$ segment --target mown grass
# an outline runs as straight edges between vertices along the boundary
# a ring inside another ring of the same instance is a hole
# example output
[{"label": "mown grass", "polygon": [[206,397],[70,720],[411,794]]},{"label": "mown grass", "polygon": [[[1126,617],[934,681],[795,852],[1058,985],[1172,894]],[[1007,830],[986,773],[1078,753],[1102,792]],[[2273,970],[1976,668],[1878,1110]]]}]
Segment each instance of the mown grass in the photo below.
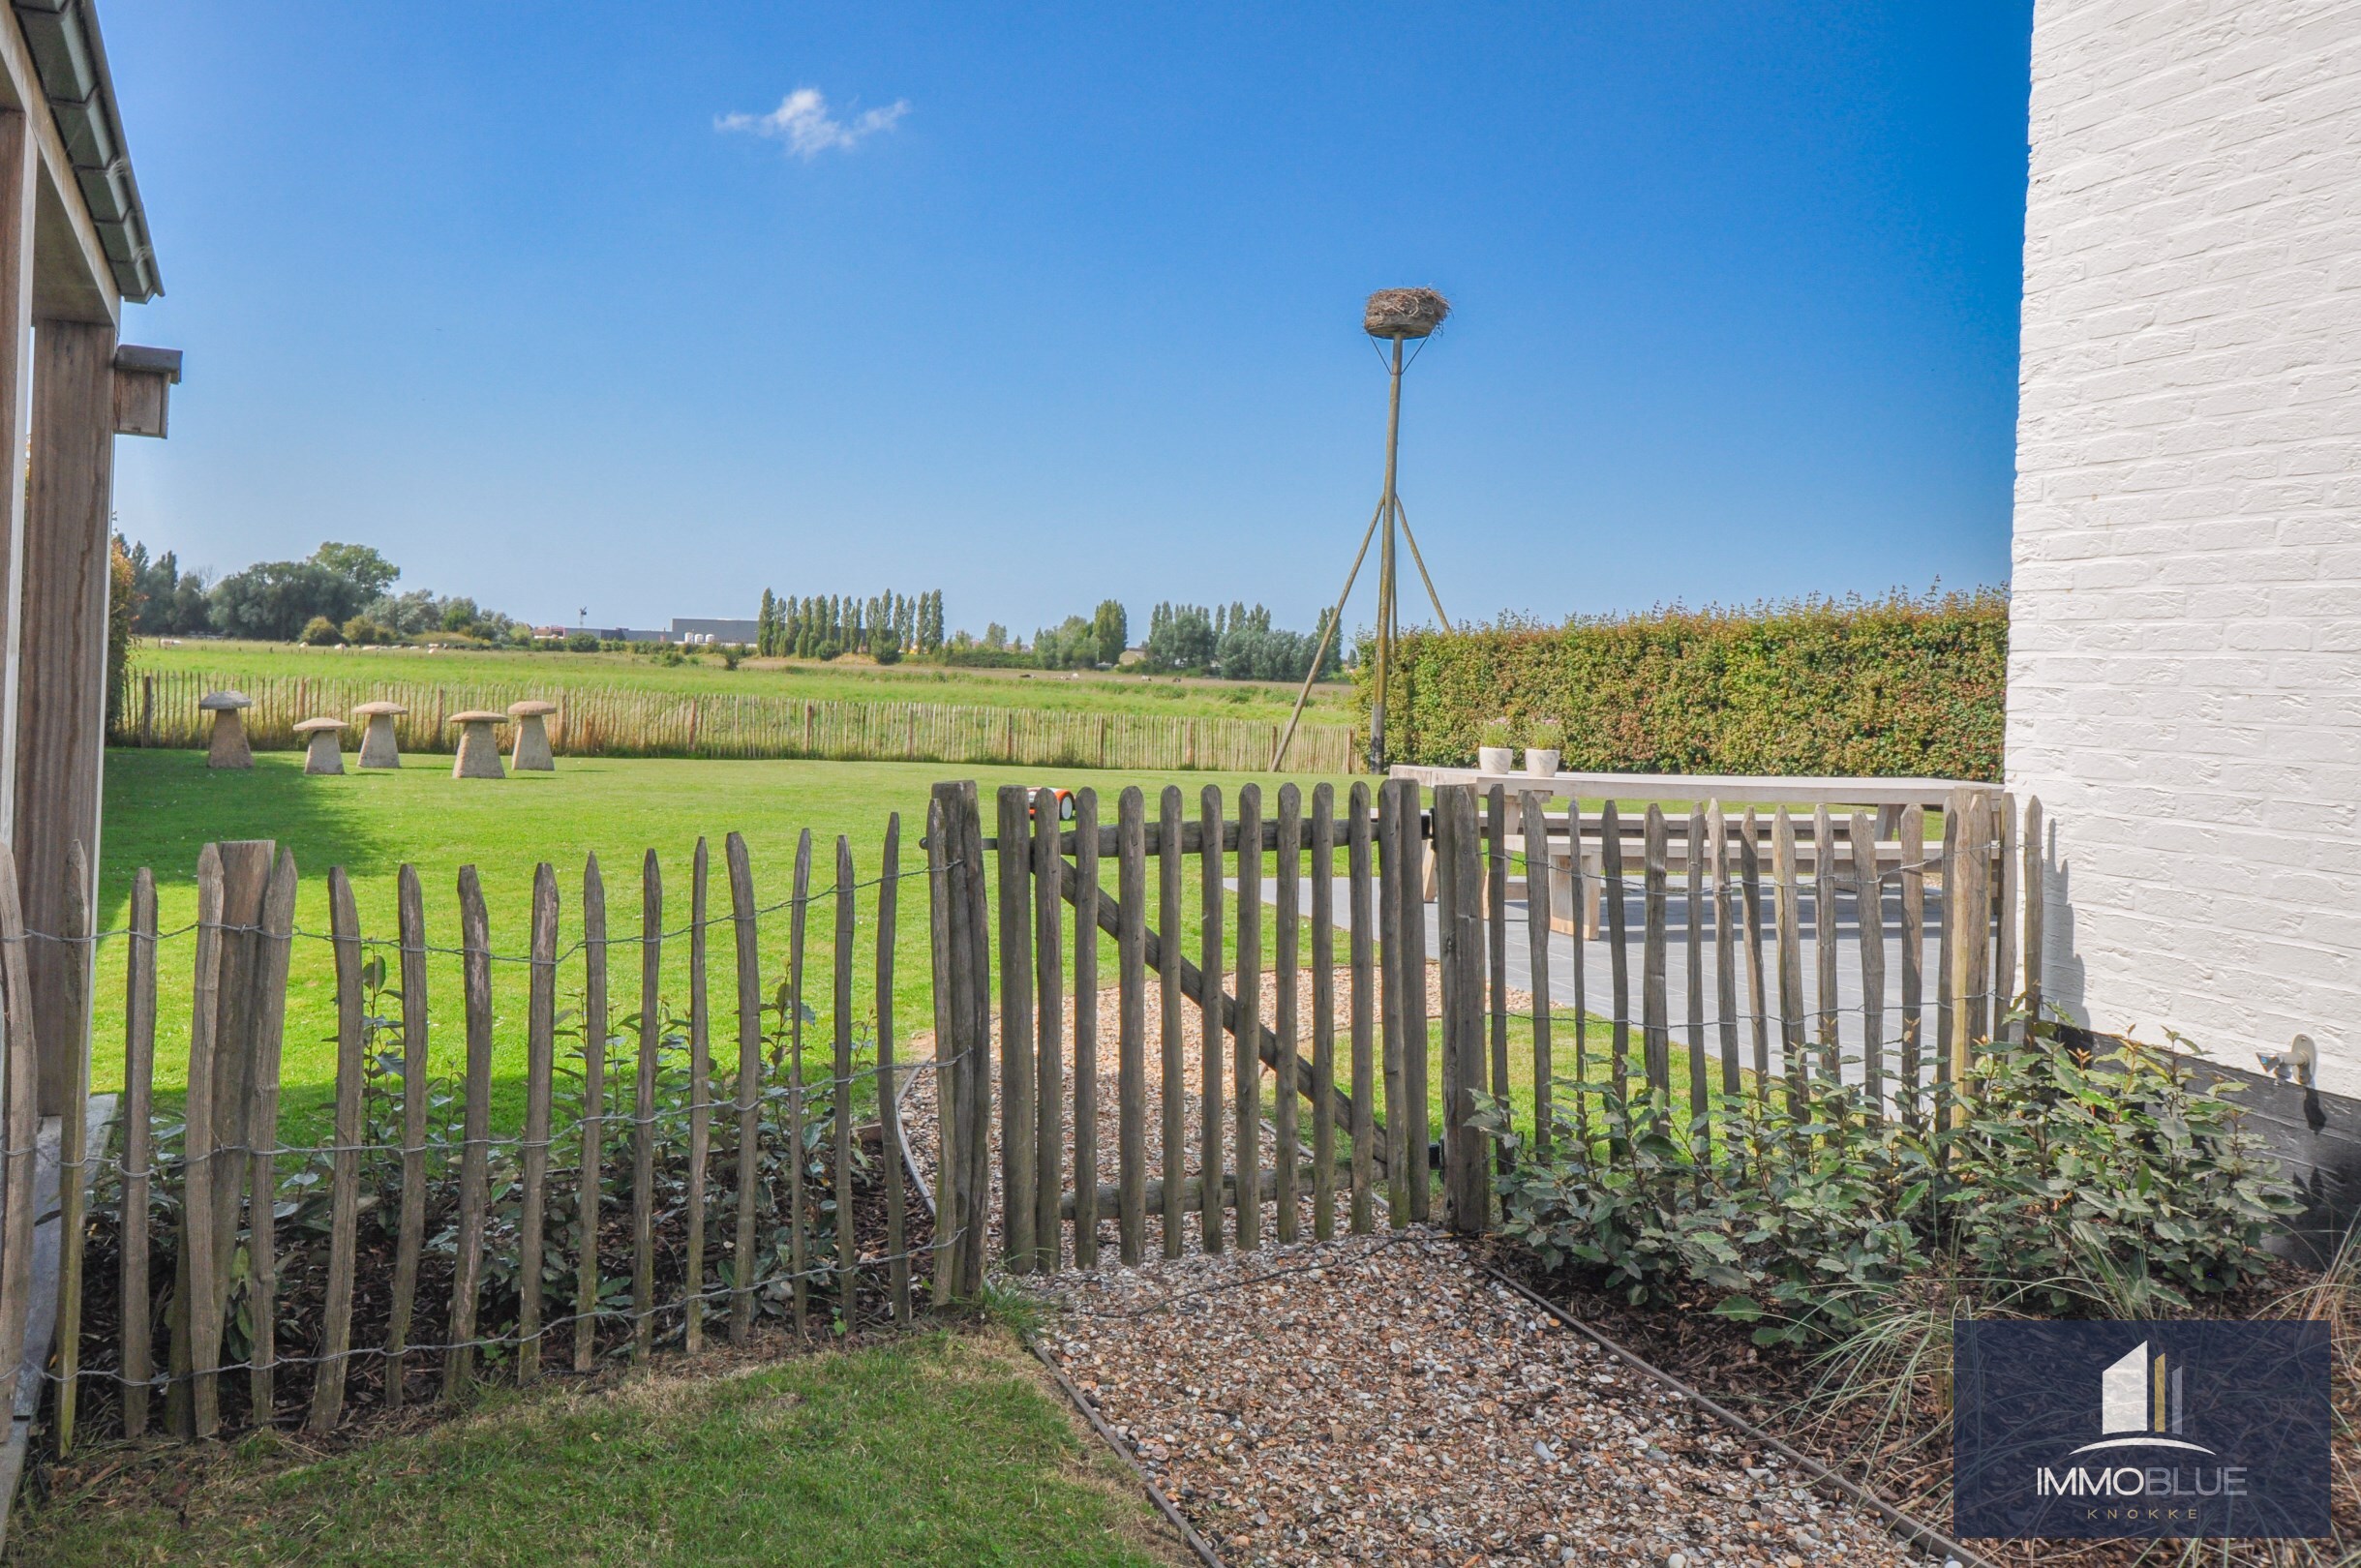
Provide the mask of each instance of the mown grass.
[{"label": "mown grass", "polygon": [[[265,677],[365,677],[463,685],[469,680],[530,680],[553,689],[617,689],[697,695],[766,695],[806,700],[942,703],[990,707],[1284,720],[1296,695],[1291,684],[1197,679],[1117,671],[1067,672],[964,669],[911,663],[881,667],[863,660],[803,661],[748,658],[733,671],[716,654],[692,656],[676,666],[644,654],[470,649],[382,648],[364,650],[223,640],[176,640],[170,645],[145,640],[135,648],[131,674],[177,669],[244,679]],[[1307,708],[1307,722],[1336,724],[1349,719],[1349,688],[1340,681],[1317,687]]]},{"label": "mown grass", "polygon": [[1007,1331],[939,1332],[721,1374],[693,1369],[635,1377],[609,1390],[561,1385],[526,1395],[489,1393],[470,1414],[328,1456],[269,1433],[227,1448],[93,1451],[19,1501],[11,1529],[11,1561],[45,1568],[132,1568],[147,1564],[482,1565],[486,1568],[551,1568],[574,1564],[697,1565],[1032,1564],[1138,1568],[1182,1561],[1126,1470],[1093,1442]]},{"label": "mown grass", "polygon": [[[808,911],[806,1000],[820,1017],[805,1029],[807,1050],[831,1048],[835,838],[844,834],[855,856],[859,931],[853,1015],[864,1033],[875,1019],[875,886],[888,817],[900,813],[902,868],[892,998],[898,1039],[932,1028],[926,885],[921,844],[930,785],[946,777],[975,777],[984,798],[985,833],[993,832],[992,792],[1002,783],[1091,785],[1111,823],[1122,788],[1136,783],[1153,802],[1167,782],[1182,787],[1193,816],[1200,789],[1214,783],[1232,800],[1242,776],[1202,773],[1134,774],[1036,769],[958,769],[933,764],[562,759],[557,773],[460,782],[431,760],[397,771],[306,777],[295,754],[260,754],[253,771],[211,772],[199,752],[114,750],[107,755],[100,921],[103,931],[123,925],[135,870],[148,865],[158,877],[161,928],[183,933],[160,945],[156,1082],[166,1099],[184,1082],[195,950],[196,860],[207,840],[273,838],[293,853],[300,872],[283,1059],[283,1108],[292,1136],[309,1136],[334,1083],[335,998],[327,882],[332,865],[347,869],[365,937],[395,936],[397,873],[405,861],[417,867],[430,942],[456,949],[459,935],[458,869],[477,867],[496,953],[526,952],[534,866],[551,861],[560,885],[561,951],[580,937],[585,858],[597,856],[607,897],[612,1028],[627,1040],[637,1039],[643,856],[654,848],[665,896],[659,1018],[686,1015],[689,986],[688,916],[694,841],[709,838],[711,1033],[717,1057],[733,1058],[737,1027],[724,835],[744,834],[759,906],[788,900],[799,833],[813,832],[813,902]],[[505,1124],[521,1114],[529,971],[520,963],[493,965],[495,1114]],[[102,1092],[121,1085],[126,944],[117,938],[100,946],[92,1083]],[[439,1076],[457,1073],[464,1049],[460,959],[440,951],[430,962],[431,1067]],[[766,1002],[784,974],[792,925],[783,907],[758,921]],[[560,1003],[579,1029],[585,958],[573,951],[560,967]],[[1184,901],[1193,950],[1198,902],[1193,890]],[[1260,779],[1267,798],[1282,781]]]}]

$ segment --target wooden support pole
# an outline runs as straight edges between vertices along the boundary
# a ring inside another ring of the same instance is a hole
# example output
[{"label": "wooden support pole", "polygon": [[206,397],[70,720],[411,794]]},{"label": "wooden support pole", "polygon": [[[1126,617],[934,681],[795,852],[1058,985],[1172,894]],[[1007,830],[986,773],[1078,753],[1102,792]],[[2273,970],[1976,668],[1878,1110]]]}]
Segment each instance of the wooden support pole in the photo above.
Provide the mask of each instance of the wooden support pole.
[{"label": "wooden support pole", "polygon": [[[78,842],[93,868],[98,860],[104,748],[110,547],[114,328],[93,322],[43,321],[35,340],[31,467],[25,501],[15,716],[14,847],[21,879],[27,930],[53,934],[66,930],[75,896],[96,904],[96,888],[76,890],[69,856]],[[33,1023],[41,1055],[41,1109],[45,1115],[64,1113],[87,1067],[92,948],[43,941],[28,953]]]},{"label": "wooden support pole", "polygon": [[0,840],[13,841],[17,769],[17,709],[23,605],[27,498],[22,457],[28,449],[27,388],[34,377],[33,302],[37,227],[36,203],[41,184],[39,145],[23,108],[0,108],[0,454],[7,454],[0,469]]}]

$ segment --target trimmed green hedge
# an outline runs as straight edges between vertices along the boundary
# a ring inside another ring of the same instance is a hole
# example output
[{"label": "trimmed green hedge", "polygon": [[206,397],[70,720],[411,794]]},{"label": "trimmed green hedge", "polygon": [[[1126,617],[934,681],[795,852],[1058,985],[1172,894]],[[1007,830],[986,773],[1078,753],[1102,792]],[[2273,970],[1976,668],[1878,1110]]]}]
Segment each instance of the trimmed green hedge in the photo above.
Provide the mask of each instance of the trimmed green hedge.
[{"label": "trimmed green hedge", "polygon": [[[1420,629],[1403,637],[1388,696],[1387,745],[1393,761],[1441,766],[1472,764],[1479,727],[1490,717],[1559,719],[1567,729],[1561,766],[1570,770],[1929,776],[1996,781],[2001,777],[2009,606],[2005,588],[1798,602],[1569,620],[1556,629],[1510,619],[1446,634]],[[1361,721],[1366,724],[1372,685],[1372,647],[1365,637],[1354,678]]]}]

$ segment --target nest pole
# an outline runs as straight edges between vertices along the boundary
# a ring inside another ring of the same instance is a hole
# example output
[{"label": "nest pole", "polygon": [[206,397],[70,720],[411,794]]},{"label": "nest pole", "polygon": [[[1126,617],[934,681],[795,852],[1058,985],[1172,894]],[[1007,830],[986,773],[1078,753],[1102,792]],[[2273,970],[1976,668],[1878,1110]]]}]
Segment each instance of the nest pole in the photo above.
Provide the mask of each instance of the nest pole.
[{"label": "nest pole", "polygon": [[1447,300],[1430,288],[1380,290],[1369,297],[1362,329],[1375,340],[1391,339],[1388,419],[1381,498],[1347,578],[1345,588],[1309,668],[1289,718],[1279,739],[1270,768],[1277,772],[1284,764],[1330,639],[1335,635],[1374,533],[1381,528],[1374,656],[1374,685],[1366,762],[1371,772],[1385,773],[1388,758],[1385,732],[1387,692],[1398,642],[1397,528],[1409,547],[1439,622],[1446,631],[1451,628],[1408,525],[1397,490],[1399,434],[1406,341],[1429,337],[1450,312]]}]

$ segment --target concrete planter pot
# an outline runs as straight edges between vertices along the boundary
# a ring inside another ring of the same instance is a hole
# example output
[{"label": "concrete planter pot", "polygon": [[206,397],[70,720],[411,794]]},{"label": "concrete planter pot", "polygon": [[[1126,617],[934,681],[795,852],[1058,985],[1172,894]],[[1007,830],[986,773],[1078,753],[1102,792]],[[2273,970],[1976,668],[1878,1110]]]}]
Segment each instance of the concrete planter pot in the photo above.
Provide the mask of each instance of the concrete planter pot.
[{"label": "concrete planter pot", "polygon": [[1502,746],[1480,746],[1478,753],[1478,770],[1485,774],[1504,774],[1513,771],[1515,752],[1514,747]]},{"label": "concrete planter pot", "polygon": [[1525,751],[1525,770],[1528,776],[1545,778],[1554,776],[1559,771],[1560,750],[1528,747]]}]

